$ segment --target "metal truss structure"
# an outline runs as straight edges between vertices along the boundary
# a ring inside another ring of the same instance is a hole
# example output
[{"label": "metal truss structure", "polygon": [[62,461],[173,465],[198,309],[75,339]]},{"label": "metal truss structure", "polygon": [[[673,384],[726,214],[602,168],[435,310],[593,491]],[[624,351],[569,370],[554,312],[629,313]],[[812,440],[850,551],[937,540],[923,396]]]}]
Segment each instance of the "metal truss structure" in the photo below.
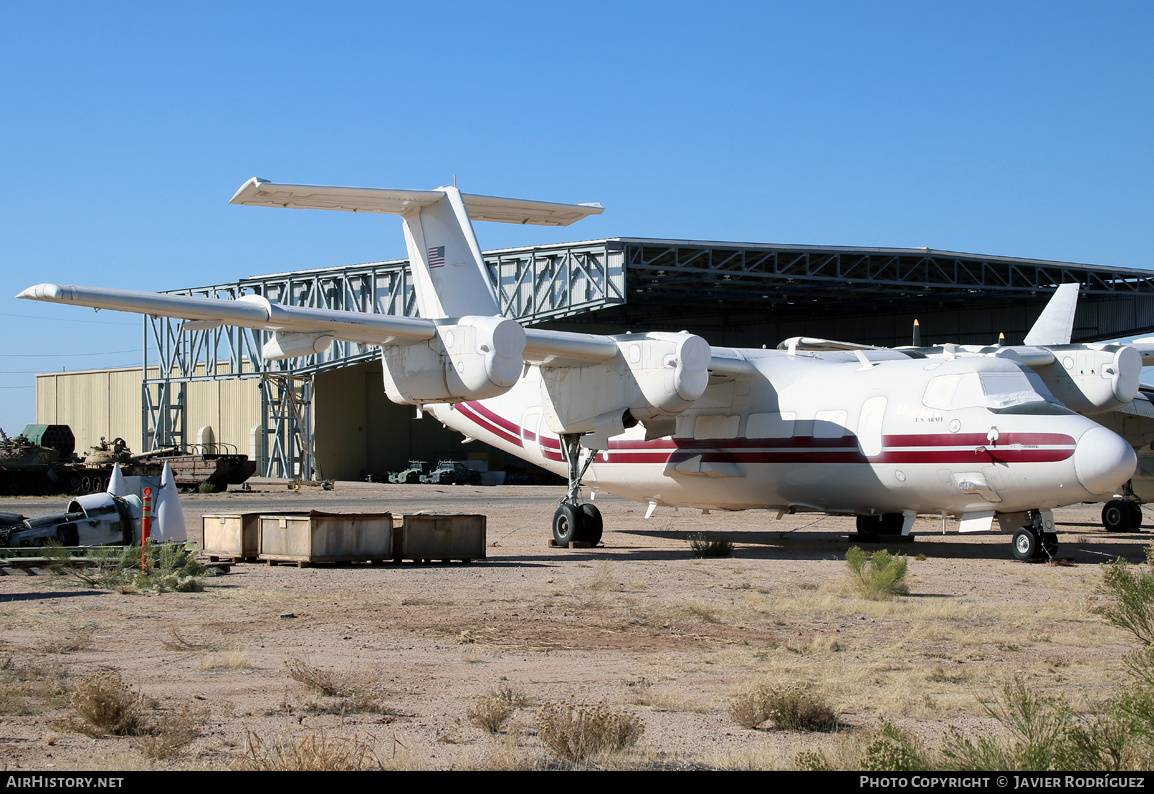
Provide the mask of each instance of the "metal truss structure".
[{"label": "metal truss structure", "polygon": [[1154,294],[1154,273],[1092,265],[967,254],[927,249],[892,249],[744,244],[622,238],[631,291],[640,291],[639,281],[647,281],[650,291],[666,294],[699,294],[703,290],[745,299],[750,292],[772,288],[791,290],[851,289],[855,294],[872,293],[891,295],[945,291],[969,295],[1010,294],[1052,289],[1061,283],[1080,282],[1082,294]]},{"label": "metal truss structure", "polygon": [[[692,313],[717,313],[717,306],[783,317],[812,316],[814,312],[844,312],[849,298],[894,306],[916,297],[960,305],[976,300],[1007,303],[1046,296],[1060,283],[1079,282],[1084,301],[1078,313],[1097,312],[1090,322],[1094,333],[1122,336],[1154,329],[1154,272],[1069,263],[974,255],[933,250],[797,246],[628,238],[499,250],[484,255],[503,315],[531,324],[569,319],[600,309],[629,306],[675,323]],[[374,347],[337,341],[323,354],[267,363],[259,356],[269,332],[231,327],[192,331],[177,320],[145,318],[145,371],[158,373],[144,382],[144,450],[184,442],[188,435],[184,421],[188,381],[262,377],[261,469],[266,476],[310,477],[314,474],[310,432],[311,378],[317,373],[370,360],[378,353]],[[282,303],[321,308],[417,316],[408,261],[401,260],[255,277],[228,284],[181,290],[177,294],[234,299],[256,293]],[[160,360],[148,363],[150,343]]]},{"label": "metal truss structure", "polygon": [[[206,330],[187,329],[182,321],[167,318],[145,317],[143,406],[143,450],[185,443],[189,434],[186,426],[187,382],[261,377],[262,418],[259,442],[262,474],[270,476],[311,479],[316,474],[311,437],[312,376],[320,372],[371,360],[377,355],[376,347],[336,340],[325,353],[278,361],[265,361],[259,353],[271,332],[227,326]],[[607,241],[500,250],[484,254],[504,314],[530,325],[625,302],[623,253]],[[407,260],[401,260],[255,277],[228,284],[172,291],[176,294],[231,299],[256,293],[278,303],[338,310],[418,316]],[[149,362],[150,346],[158,360]]]}]

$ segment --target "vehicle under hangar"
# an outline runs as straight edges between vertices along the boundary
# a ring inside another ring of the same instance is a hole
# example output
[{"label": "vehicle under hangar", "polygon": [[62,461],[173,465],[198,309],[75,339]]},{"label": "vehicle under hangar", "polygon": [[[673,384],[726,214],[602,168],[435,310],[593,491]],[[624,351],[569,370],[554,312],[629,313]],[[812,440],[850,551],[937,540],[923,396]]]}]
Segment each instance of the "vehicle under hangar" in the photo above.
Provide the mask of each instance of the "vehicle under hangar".
[{"label": "vehicle under hangar", "polygon": [[[494,250],[484,254],[504,314],[528,325],[596,333],[618,333],[630,330],[689,330],[720,346],[772,347],[789,336],[811,336],[890,346],[909,345],[915,318],[920,321],[922,343],[993,344],[1002,332],[1009,344],[1019,343],[1058,283],[1078,282],[1081,293],[1073,334],[1074,342],[1135,336],[1154,332],[1154,271],[918,249],[853,248],[627,238]],[[337,341],[324,353],[281,361],[263,362],[259,353],[269,333],[232,327],[203,328],[194,323],[145,317],[145,368],[114,372],[54,373],[38,376],[37,423],[70,424],[85,445],[104,435],[141,439],[140,449],[199,443],[199,428],[213,427],[216,441],[257,457],[264,476],[358,479],[404,468],[410,458],[433,460],[446,455],[483,460],[494,470],[506,468],[503,454],[477,443],[461,447],[459,435],[386,399],[376,348]],[[231,298],[255,292],[278,302],[323,308],[414,315],[415,301],[407,261],[399,260],[252,277],[232,283],[172,291],[176,294]],[[139,399],[111,399],[91,404],[93,393],[139,395]]]}]

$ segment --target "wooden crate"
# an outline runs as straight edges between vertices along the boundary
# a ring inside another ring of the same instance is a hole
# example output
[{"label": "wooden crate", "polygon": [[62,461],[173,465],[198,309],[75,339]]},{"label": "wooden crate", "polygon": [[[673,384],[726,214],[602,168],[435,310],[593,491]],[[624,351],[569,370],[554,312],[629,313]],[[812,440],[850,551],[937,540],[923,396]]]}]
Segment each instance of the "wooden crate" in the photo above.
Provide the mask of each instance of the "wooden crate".
[{"label": "wooden crate", "polygon": [[260,513],[239,513],[203,515],[202,520],[202,534],[201,549],[214,562],[223,558],[238,561],[256,558],[259,553],[259,523]]},{"label": "wooden crate", "polygon": [[394,559],[399,562],[403,559],[448,561],[458,559],[467,562],[473,559],[483,559],[486,555],[486,516],[475,514],[448,514],[442,515],[421,513],[394,516],[394,523],[397,533],[394,543]]},{"label": "wooden crate", "polygon": [[281,514],[264,514],[259,518],[260,558],[272,564],[280,562],[295,562],[301,567],[320,562],[379,562],[393,557],[393,516],[388,513],[364,514],[333,514],[314,511],[304,515]]}]

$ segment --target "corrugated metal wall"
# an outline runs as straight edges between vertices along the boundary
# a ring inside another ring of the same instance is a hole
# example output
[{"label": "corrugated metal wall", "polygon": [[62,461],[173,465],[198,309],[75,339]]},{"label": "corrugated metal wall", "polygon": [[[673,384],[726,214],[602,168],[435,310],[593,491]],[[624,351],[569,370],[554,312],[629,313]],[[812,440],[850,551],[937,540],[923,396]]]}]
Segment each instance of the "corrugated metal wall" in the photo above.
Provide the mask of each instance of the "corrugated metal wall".
[{"label": "corrugated metal wall", "polygon": [[141,390],[142,372],[140,368],[123,369],[37,375],[37,406],[35,422],[39,424],[66,424],[70,426],[76,439],[76,452],[83,455],[90,447],[99,444],[101,437],[111,440],[118,437],[125,439],[135,451],[142,434]]},{"label": "corrugated metal wall", "polygon": [[[140,368],[67,373],[50,373],[37,376],[37,406],[35,422],[39,424],[66,424],[71,427],[80,453],[99,443],[100,438],[124,438],[134,451],[138,451],[142,434],[142,372]],[[187,443],[196,444],[198,429],[211,424],[217,441],[234,446],[239,453],[250,455],[250,430],[261,421],[259,378],[193,382],[187,384]]]}]

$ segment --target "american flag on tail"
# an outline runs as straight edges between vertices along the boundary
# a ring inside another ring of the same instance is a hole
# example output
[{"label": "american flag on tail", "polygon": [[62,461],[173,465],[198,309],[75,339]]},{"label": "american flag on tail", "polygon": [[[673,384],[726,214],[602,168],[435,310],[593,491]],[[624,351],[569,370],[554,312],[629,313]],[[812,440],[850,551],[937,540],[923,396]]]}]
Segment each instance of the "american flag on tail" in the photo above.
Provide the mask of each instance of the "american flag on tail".
[{"label": "american flag on tail", "polygon": [[430,268],[439,267],[443,266],[445,263],[445,247],[442,246],[428,248],[428,264]]}]

